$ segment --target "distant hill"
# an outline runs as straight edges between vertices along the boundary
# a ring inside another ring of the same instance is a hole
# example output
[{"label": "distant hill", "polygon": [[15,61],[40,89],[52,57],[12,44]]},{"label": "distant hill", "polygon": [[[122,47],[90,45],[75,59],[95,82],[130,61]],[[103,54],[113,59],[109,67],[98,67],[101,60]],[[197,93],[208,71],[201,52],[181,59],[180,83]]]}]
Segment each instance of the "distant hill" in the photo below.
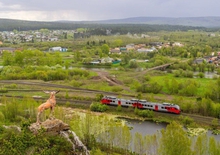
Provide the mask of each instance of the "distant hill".
[{"label": "distant hill", "polygon": [[180,30],[185,30],[185,31],[193,29],[198,29],[215,28],[220,29],[220,17],[193,17],[179,18],[157,17],[131,17],[133,18],[119,19],[102,20],[96,21],[56,21],[52,22],[34,21],[21,20],[7,19],[0,19],[0,31],[10,31],[14,30],[23,31],[31,30],[48,29],[54,30],[58,29],[71,30],[79,28],[83,28],[102,29],[102,28],[109,29],[115,29],[115,31],[119,30],[123,33],[131,32],[132,28],[134,33],[136,31],[140,32],[165,30],[165,31]]},{"label": "distant hill", "polygon": [[133,18],[117,19],[106,20],[98,21],[94,21],[98,23],[120,24],[124,23],[123,24],[127,23],[132,24],[147,24],[172,25],[192,26],[197,26],[201,27],[214,28],[214,27],[219,28],[220,26],[220,17],[184,17],[178,18],[160,17],[131,17]]}]

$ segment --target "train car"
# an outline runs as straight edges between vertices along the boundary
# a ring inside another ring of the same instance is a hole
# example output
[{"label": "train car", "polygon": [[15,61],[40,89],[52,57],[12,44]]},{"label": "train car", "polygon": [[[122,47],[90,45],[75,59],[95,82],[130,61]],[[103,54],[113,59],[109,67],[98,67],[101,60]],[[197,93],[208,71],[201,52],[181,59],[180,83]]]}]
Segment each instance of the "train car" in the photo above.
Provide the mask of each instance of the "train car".
[{"label": "train car", "polygon": [[106,96],[102,98],[101,101],[102,104],[111,105],[118,105],[118,99],[116,97],[112,96]]},{"label": "train car", "polygon": [[121,105],[127,107],[136,107],[138,103],[138,99],[130,99],[132,100],[121,99]]},{"label": "train car", "polygon": [[156,111],[161,112],[166,112],[170,113],[179,114],[181,113],[180,107],[178,105],[167,103],[159,103],[149,102],[145,100],[132,99],[130,100],[123,99],[119,99],[115,97],[111,96],[106,96],[101,99],[101,103],[104,104],[108,105],[112,105],[117,106],[115,105],[120,105],[124,107],[132,107],[136,108],[136,107],[140,109],[147,109]]},{"label": "train car", "polygon": [[167,112],[171,113],[180,114],[181,112],[180,107],[178,105],[167,103],[162,103],[164,104],[160,104],[160,106],[158,108],[159,111]]},{"label": "train car", "polygon": [[[180,107],[178,105],[167,103],[156,103],[144,101],[140,100],[139,103],[139,107],[138,108],[148,109],[161,112],[167,112],[171,113],[180,114],[181,112]],[[141,107],[140,105],[141,103],[142,105]]]}]

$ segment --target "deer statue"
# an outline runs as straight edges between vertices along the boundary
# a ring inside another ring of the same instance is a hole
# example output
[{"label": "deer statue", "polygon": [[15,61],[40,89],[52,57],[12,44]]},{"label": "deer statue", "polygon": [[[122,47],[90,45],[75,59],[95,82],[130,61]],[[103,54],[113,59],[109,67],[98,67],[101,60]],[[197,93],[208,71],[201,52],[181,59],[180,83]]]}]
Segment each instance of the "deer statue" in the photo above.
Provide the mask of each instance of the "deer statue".
[{"label": "deer statue", "polygon": [[59,93],[60,90],[56,91],[50,91],[52,92],[48,91],[44,91],[42,92],[48,93],[50,94],[50,98],[44,103],[41,104],[38,108],[37,118],[37,122],[35,123],[39,124],[41,123],[40,120],[40,116],[42,112],[43,114],[43,111],[49,109],[50,107],[50,116],[53,114],[55,105],[56,105],[56,100],[55,96],[58,92]]}]

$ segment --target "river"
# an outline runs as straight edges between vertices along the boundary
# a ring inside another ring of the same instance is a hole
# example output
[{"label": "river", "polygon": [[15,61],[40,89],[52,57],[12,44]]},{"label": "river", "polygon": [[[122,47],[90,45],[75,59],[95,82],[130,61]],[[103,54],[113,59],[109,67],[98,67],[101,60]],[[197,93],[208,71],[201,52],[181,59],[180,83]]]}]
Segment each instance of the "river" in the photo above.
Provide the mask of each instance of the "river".
[{"label": "river", "polygon": [[[128,126],[132,128],[131,132],[133,136],[134,136],[136,132],[140,133],[142,136],[151,135],[155,134],[162,129],[165,129],[167,125],[168,124],[162,123],[157,123],[149,121],[145,121],[131,120],[126,120]],[[209,137],[213,136],[216,140],[220,142],[220,135],[213,135],[211,131],[209,130],[208,129],[207,136]]]}]

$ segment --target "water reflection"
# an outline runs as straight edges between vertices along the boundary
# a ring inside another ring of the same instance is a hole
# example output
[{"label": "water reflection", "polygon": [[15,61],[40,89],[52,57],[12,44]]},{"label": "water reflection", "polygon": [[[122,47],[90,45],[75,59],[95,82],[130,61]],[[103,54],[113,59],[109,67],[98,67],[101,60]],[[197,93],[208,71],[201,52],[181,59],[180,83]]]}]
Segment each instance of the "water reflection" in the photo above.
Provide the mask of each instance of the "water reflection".
[{"label": "water reflection", "polygon": [[[167,125],[166,123],[157,123],[149,121],[145,121],[131,120],[127,119],[129,120],[126,120],[128,126],[131,127],[131,133],[133,137],[136,134],[134,133],[139,133],[143,136],[156,134],[159,131],[161,131],[161,129],[165,129]],[[213,136],[215,139],[220,142],[220,135],[213,135],[212,132],[213,131],[208,130],[207,135],[209,137]]]},{"label": "water reflection", "polygon": [[165,129],[167,124],[163,123],[160,123],[158,124],[154,122],[148,121],[141,121],[131,120],[127,120],[127,125],[132,128],[131,132],[133,136],[136,132],[137,132],[143,135],[143,136],[148,135],[152,135],[157,133],[155,132],[162,130],[160,129]]}]

